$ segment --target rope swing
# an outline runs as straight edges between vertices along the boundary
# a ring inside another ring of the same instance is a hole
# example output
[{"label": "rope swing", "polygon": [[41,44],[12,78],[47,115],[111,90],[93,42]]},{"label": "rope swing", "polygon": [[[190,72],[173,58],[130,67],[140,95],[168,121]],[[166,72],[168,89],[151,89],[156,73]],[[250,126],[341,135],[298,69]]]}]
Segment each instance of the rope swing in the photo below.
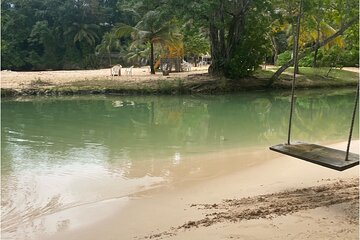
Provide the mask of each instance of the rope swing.
[{"label": "rope swing", "polygon": [[296,32],[294,42],[294,52],[293,56],[294,66],[291,95],[289,122],[287,144],[280,144],[270,147],[271,150],[294,157],[316,164],[336,170],[341,171],[359,165],[359,154],[349,153],[354,124],[359,98],[359,82],[358,82],[356,94],[354,107],[352,115],[347,146],[347,150],[343,151],[318,145],[300,142],[291,143],[291,131],[293,114],[295,103],[295,98],[296,72],[298,68],[298,51],[300,26],[303,6],[303,0],[301,0],[300,3],[299,13],[297,19]]}]

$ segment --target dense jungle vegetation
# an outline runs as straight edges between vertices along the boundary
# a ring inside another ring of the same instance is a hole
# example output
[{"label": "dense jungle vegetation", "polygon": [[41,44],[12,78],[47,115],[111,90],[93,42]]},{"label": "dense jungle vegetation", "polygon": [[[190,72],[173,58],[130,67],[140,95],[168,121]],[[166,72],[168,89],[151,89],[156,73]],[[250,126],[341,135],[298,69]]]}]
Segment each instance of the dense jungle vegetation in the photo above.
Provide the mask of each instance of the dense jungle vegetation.
[{"label": "dense jungle vegetation", "polygon": [[[153,67],[160,55],[169,53],[175,49],[181,49],[181,54],[189,63],[198,64],[201,55],[210,54],[212,58],[212,63],[208,71],[212,74],[219,74],[231,78],[237,78],[251,75],[261,63],[276,64],[283,67],[282,72],[291,65],[294,48],[294,40],[299,30],[299,65],[315,67],[328,66],[338,67],[345,66],[354,66],[358,65],[359,39],[359,0],[351,0],[206,0],[193,1],[187,0],[50,0],[1,0],[1,24],[2,32],[1,45],[2,69],[21,70],[94,69],[116,64],[140,66],[149,64]],[[297,19],[301,22],[297,29]]]}]

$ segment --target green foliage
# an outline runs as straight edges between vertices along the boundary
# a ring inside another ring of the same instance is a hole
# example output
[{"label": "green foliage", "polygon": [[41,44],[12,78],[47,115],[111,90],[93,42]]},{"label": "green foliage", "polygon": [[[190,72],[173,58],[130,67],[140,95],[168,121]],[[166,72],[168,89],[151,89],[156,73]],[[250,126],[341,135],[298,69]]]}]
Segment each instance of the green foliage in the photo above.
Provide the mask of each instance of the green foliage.
[{"label": "green foliage", "polygon": [[54,36],[51,30],[48,25],[48,21],[44,20],[45,21],[40,21],[36,22],[32,29],[32,30],[28,39],[30,46],[33,50],[28,54],[27,61],[36,69],[58,68],[59,61],[57,54],[57,44]]},{"label": "green foliage", "polygon": [[347,30],[345,36],[344,34],[345,46],[343,56],[344,61],[343,64],[345,66],[358,66],[359,62],[359,24],[355,24]]},{"label": "green foliage", "polygon": [[[249,42],[239,46],[236,50],[233,56],[230,60],[225,63],[225,72],[226,76],[233,79],[238,78],[245,77],[250,75],[257,69],[264,59],[268,50],[265,46],[259,46],[255,44]],[[256,42],[251,42],[254,43]]]},{"label": "green foliage", "polygon": [[284,52],[288,49],[287,38],[285,32],[281,31],[282,32],[278,32],[275,36],[275,40],[277,45],[277,49],[279,53],[283,53]]},{"label": "green foliage", "polygon": [[275,64],[278,66],[280,66],[284,64],[290,60],[291,58],[292,52],[289,50],[284,52],[280,54],[279,53],[277,60]]},{"label": "green foliage", "polygon": [[88,69],[94,69],[99,68],[100,64],[99,58],[97,58],[95,54],[90,54],[86,56],[85,57],[83,61],[83,68]]},{"label": "green foliage", "polygon": [[163,21],[165,20],[158,17],[161,16],[161,13],[157,11],[148,11],[142,18],[135,26],[132,26],[121,23],[115,26],[112,31],[116,36],[121,37],[131,35],[133,41],[131,46],[137,46],[149,44],[150,46],[150,63],[151,73],[155,75],[154,63],[155,65],[154,56],[154,47],[158,45],[176,48],[182,45],[182,36],[179,31],[179,29],[175,20]]},{"label": "green foliage", "polygon": [[204,33],[200,32],[195,26],[190,26],[192,27],[187,27],[183,30],[184,36],[184,46],[185,54],[187,57],[198,58],[200,55],[205,54],[210,52],[210,48],[209,41],[205,36]]},{"label": "green foliage", "polygon": [[[1,10],[2,44],[1,49],[2,65],[2,69],[23,70],[66,69],[79,69],[89,65],[93,66],[89,58],[95,51],[95,46],[99,43],[104,32],[109,29],[112,20],[119,18],[119,13],[114,11],[116,5],[116,1],[108,1],[102,2],[91,0],[81,0],[77,1],[69,0],[60,1],[52,0],[34,0],[30,1],[18,0],[3,0],[1,3]],[[113,13],[108,15],[110,8]]]},{"label": "green foliage", "polygon": [[[352,82],[355,86],[359,78],[359,73],[344,70],[336,69],[331,69],[331,72],[329,67],[319,67],[315,68],[311,67],[300,67],[300,74],[304,76],[308,79],[312,81],[317,81],[322,82],[320,81],[326,80],[331,84],[330,82],[333,81],[339,83],[347,83]],[[293,68],[290,68],[286,70],[289,73],[293,73]],[[325,87],[326,85],[326,81],[323,86]]]},{"label": "green foliage", "polygon": [[[317,65],[320,67],[335,67],[356,66],[358,63],[358,53],[351,48],[349,49],[345,48],[341,48],[337,46],[333,46],[328,49],[323,48],[319,50],[317,58]],[[312,67],[314,55],[314,53],[309,53],[303,58],[299,62],[299,66],[304,67]],[[277,60],[276,65],[280,66],[282,65],[291,59],[291,51],[289,50],[283,53],[278,55],[278,59]]]},{"label": "green foliage", "polygon": [[226,77],[237,79],[251,75],[259,66],[263,62],[267,56],[271,55],[271,48],[267,33],[268,27],[269,29],[271,19],[269,15],[264,14],[263,10],[268,8],[267,2],[258,2],[256,1],[247,16],[246,21],[252,23],[258,23],[256,24],[245,24],[243,32],[235,48],[234,52],[230,52],[229,56],[224,63],[224,73]]},{"label": "green foliage", "polygon": [[[249,75],[265,58],[275,54],[279,54],[276,64],[280,65],[290,58],[291,46],[286,45],[285,33],[287,28],[290,32],[298,12],[298,1],[268,0],[220,1],[216,0],[191,1],[165,0],[161,1],[149,0],[109,0],[105,1],[89,0],[1,0],[1,24],[2,34],[1,45],[2,69],[25,70],[94,68],[112,65],[112,61],[135,65],[141,62],[146,63],[151,53],[152,44],[155,54],[159,54],[157,47],[164,45],[184,45],[186,57],[196,58],[200,55],[209,52],[213,60],[213,67],[221,73],[234,78]],[[359,2],[354,0],[341,1],[337,0],[305,0],[304,14],[302,20],[302,32],[301,41],[304,47],[309,47],[341,27],[341,25],[359,14]],[[333,45],[328,45],[326,50],[320,49],[317,57],[319,66],[329,65],[353,66],[358,64],[359,40],[359,27],[357,23],[344,33],[342,37],[332,42],[343,48],[338,49]],[[312,54],[300,61],[300,66],[310,66]]]},{"label": "green foliage", "polygon": [[314,55],[314,53],[311,53],[307,55],[303,58],[299,60],[299,66],[302,67],[312,67]]},{"label": "green foliage", "polygon": [[112,66],[112,58],[111,53],[114,51],[120,51],[121,49],[121,45],[120,41],[117,37],[113,32],[106,32],[103,36],[102,40],[100,44],[96,46],[95,51],[96,55],[101,57],[102,55],[106,54],[108,60],[109,66]]},{"label": "green foliage", "polygon": [[139,66],[140,66],[144,63],[146,63],[148,58],[150,55],[150,44],[140,44],[136,45],[134,44],[128,49],[126,57],[130,65]]},{"label": "green foliage", "polygon": [[92,46],[94,45],[97,39],[99,39],[99,38],[96,32],[99,28],[100,27],[95,24],[74,23],[63,33],[66,35],[72,35],[70,36],[74,38],[73,39],[74,44],[84,42]]},{"label": "green foliage", "polygon": [[3,0],[5,1],[1,1],[1,32],[2,30],[1,48],[2,68],[15,69],[29,69],[29,63],[26,62],[26,58],[28,54],[27,50],[28,46],[27,39],[30,35],[31,30],[35,20],[29,19],[33,7],[34,2],[29,2],[27,7],[25,3],[24,5],[20,7],[21,1],[7,1]]},{"label": "green foliage", "polygon": [[321,50],[321,51],[319,59],[319,66],[339,67],[350,66],[356,63],[351,62],[351,56],[347,55],[345,50],[336,46],[335,46],[327,50]]}]

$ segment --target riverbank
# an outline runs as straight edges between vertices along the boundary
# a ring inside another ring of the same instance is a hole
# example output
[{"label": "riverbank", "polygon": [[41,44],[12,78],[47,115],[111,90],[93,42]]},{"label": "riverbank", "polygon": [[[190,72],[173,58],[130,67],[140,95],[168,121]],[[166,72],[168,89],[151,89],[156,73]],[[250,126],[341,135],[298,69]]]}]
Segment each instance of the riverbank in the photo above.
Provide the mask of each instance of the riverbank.
[{"label": "riverbank", "polygon": [[[69,95],[92,94],[197,94],[226,93],[243,91],[248,90],[263,90],[268,89],[268,81],[274,69],[270,67],[266,70],[260,70],[255,73],[253,77],[244,78],[236,81],[209,75],[207,72],[207,67],[198,67],[189,72],[172,73],[168,76],[164,76],[160,73],[153,75],[149,74],[148,68],[133,68],[133,75],[110,76],[110,69],[90,70],[58,71],[23,72],[1,71],[1,96],[32,95]],[[314,74],[305,70],[305,75],[299,74],[297,80],[296,88],[340,88],[356,86],[359,74],[355,72],[340,70],[333,70],[327,77]],[[286,72],[269,88],[274,89],[291,89],[291,74]]]},{"label": "riverbank", "polygon": [[[51,240],[68,239],[127,239],[271,239],[359,239],[359,167],[339,172],[270,151],[266,148],[245,151],[237,149],[197,156],[193,161],[200,161],[204,163],[201,170],[194,169],[190,175],[187,168],[175,168],[171,170],[172,179],[156,187],[125,196],[70,207],[60,211],[38,216],[25,225],[17,224],[18,233],[26,233],[26,239],[47,239]],[[359,141],[353,141],[351,152],[359,152]],[[330,145],[335,148],[346,149],[346,142]],[[76,183],[67,187],[80,190]],[[222,159],[220,168],[218,158]],[[31,231],[32,226],[39,226]]]}]

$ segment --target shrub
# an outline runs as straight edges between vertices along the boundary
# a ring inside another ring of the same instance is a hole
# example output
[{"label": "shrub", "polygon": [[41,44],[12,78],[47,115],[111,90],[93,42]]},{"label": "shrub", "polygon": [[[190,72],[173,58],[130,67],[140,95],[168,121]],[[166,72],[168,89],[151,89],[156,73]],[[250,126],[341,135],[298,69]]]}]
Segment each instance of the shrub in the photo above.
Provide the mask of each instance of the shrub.
[{"label": "shrub", "polygon": [[284,53],[279,54],[276,62],[275,65],[280,66],[284,64],[290,60],[291,58],[292,52],[288,50],[289,51],[282,52]]},{"label": "shrub", "polygon": [[299,60],[299,66],[302,67],[312,67],[314,55],[314,53],[311,53],[307,55],[306,56]]},{"label": "shrub", "polygon": [[233,57],[228,61],[224,64],[226,76],[230,78],[239,78],[251,75],[258,67],[262,62],[264,57],[262,56],[264,56],[259,49],[255,50],[255,49],[249,51],[249,50],[241,47],[237,49],[237,50]]},{"label": "shrub", "polygon": [[334,46],[329,49],[325,50],[326,49],[321,49],[319,52],[319,56],[318,60],[319,66],[330,67],[330,66],[335,67],[353,66],[357,66],[358,64],[358,51],[354,49],[344,49],[337,47],[339,46]]},{"label": "shrub", "polygon": [[99,68],[100,64],[100,62],[98,58],[95,54],[90,54],[86,56],[83,61],[83,68],[88,69],[94,69]]},{"label": "shrub", "polygon": [[341,60],[343,56],[341,56],[342,54],[341,48],[335,46],[327,50],[323,49],[320,50],[321,54],[321,58],[319,58],[319,66],[328,67],[341,67],[343,66],[341,62],[343,60]]},{"label": "shrub", "polygon": [[[260,64],[265,60],[265,57],[270,55],[269,49],[266,38],[260,34],[255,32],[251,32],[247,37],[243,39],[234,52],[229,60],[224,62],[225,76],[233,79],[238,78],[249,76],[257,69],[258,69]],[[256,37],[257,41],[252,40]],[[250,35],[254,34],[255,36]]]},{"label": "shrub", "polygon": [[262,14],[263,9],[257,8],[253,8],[251,14],[247,15],[246,21],[252,22],[257,24],[245,24],[241,39],[237,44],[236,48],[229,54],[231,55],[224,63],[224,73],[226,77],[230,78],[237,79],[251,75],[259,66],[265,59],[265,57],[271,55],[271,46],[265,31],[263,30],[268,28],[270,24],[270,19],[266,16]]}]

